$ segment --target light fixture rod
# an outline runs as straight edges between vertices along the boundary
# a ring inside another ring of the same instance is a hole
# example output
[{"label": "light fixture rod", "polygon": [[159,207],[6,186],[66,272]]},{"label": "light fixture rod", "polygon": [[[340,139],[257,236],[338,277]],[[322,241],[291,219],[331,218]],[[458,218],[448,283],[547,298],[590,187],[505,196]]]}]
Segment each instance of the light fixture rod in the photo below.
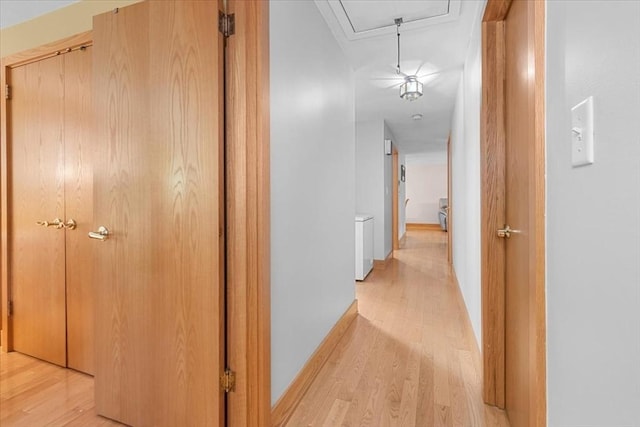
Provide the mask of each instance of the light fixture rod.
[{"label": "light fixture rod", "polygon": [[401,74],[400,61],[400,37],[399,28],[403,21],[403,18],[396,18],[394,21],[397,27],[397,66],[396,70],[397,74]]}]

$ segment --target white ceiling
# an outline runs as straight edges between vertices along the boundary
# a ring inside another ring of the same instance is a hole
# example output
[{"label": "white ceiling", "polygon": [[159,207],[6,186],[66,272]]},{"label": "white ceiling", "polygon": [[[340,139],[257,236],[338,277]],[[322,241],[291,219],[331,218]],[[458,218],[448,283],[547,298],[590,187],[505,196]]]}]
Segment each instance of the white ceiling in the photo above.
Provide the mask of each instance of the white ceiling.
[{"label": "white ceiling", "polygon": [[0,28],[5,28],[37,17],[66,6],[80,0],[0,0]]},{"label": "white ceiling", "polygon": [[[422,1],[358,0],[315,0],[321,13],[354,69],[356,84],[356,117],[358,121],[385,120],[391,129],[396,139],[395,143],[406,153],[420,153],[446,150],[446,146],[457,89],[478,8],[484,7],[484,0],[426,0]],[[400,17],[414,21],[401,26],[401,71],[406,74],[417,74],[424,85],[424,95],[416,101],[407,101],[400,98],[398,85],[403,81],[395,73],[397,58],[397,43],[394,19]],[[359,33],[353,28],[380,27],[386,22],[385,27]],[[423,115],[422,121],[413,121],[412,116],[418,113]],[[436,15],[427,19],[416,19],[425,14]],[[441,15],[446,6],[448,15]]]},{"label": "white ceiling", "polygon": [[[314,0],[355,71],[356,89],[356,116],[358,121],[385,120],[396,138],[395,142],[406,154],[440,151],[445,150],[459,80],[478,8],[484,7],[485,0]],[[0,27],[5,28],[71,4],[78,0],[0,0]],[[400,99],[398,85],[403,81],[395,73],[397,46],[394,19],[400,17],[406,22],[401,27],[401,68],[404,74],[417,74],[424,85],[424,96],[413,102]],[[424,115],[422,120],[414,121],[411,116],[418,113]]]}]

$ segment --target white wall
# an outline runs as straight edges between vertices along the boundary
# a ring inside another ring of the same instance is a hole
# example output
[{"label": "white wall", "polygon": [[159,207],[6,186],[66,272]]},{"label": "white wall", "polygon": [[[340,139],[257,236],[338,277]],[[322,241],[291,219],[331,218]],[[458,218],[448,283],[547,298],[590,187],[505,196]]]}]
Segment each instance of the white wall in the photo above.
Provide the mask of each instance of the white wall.
[{"label": "white wall", "polygon": [[481,345],[481,292],[480,181],[480,120],[481,98],[481,17],[484,10],[484,2],[478,2],[474,5],[477,10],[477,18],[468,50],[462,77],[459,87],[452,122],[451,146],[452,164],[452,199],[450,203],[452,211],[453,249],[453,264],[478,344]]},{"label": "white wall", "polygon": [[[640,426],[640,1],[550,1],[547,10],[547,111],[547,251],[548,409],[549,426]],[[571,131],[570,108],[588,96],[594,96],[595,164],[572,169],[570,151]]]},{"label": "white wall", "polygon": [[271,250],[272,324],[272,403],[276,402],[330,330],[355,298],[354,274],[355,156],[355,121],[353,73],[334,38],[313,2],[299,1],[270,2],[271,122]]},{"label": "white wall", "polygon": [[447,198],[447,161],[445,152],[443,157],[440,153],[436,153],[432,156],[414,156],[410,155],[407,157],[406,178],[407,197],[409,200],[406,211],[406,219],[408,223],[439,224],[439,198]]},{"label": "white wall", "polygon": [[374,216],[374,259],[382,259],[386,258],[384,236],[384,157],[383,124],[379,121],[356,122],[356,212],[364,214],[370,214]]},{"label": "white wall", "polygon": [[392,250],[392,177],[392,156],[384,154],[384,139],[395,139],[383,121],[375,121],[357,122],[356,127],[356,212],[374,215],[374,258],[383,261]]}]

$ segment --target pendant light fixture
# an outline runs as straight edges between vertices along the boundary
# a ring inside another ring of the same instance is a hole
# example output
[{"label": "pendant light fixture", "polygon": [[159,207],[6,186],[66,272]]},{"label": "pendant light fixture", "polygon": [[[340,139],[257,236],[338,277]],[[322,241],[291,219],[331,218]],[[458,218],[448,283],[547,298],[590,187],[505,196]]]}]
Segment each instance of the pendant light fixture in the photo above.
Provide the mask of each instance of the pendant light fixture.
[{"label": "pendant light fixture", "polygon": [[[416,75],[407,75],[404,82],[400,87],[400,97],[410,101],[414,101],[423,95],[423,84],[418,80]],[[397,29],[397,65],[396,70],[397,74],[401,75],[400,60],[400,34],[399,30],[403,20],[402,18],[396,18],[394,21],[396,25]]]}]

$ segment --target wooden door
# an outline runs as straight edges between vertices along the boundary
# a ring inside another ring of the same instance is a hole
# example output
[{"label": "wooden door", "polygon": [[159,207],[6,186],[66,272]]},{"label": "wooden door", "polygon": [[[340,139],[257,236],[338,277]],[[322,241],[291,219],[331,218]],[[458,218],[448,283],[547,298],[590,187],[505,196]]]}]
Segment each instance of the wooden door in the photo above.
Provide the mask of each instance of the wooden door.
[{"label": "wooden door", "polygon": [[453,183],[452,178],[452,157],[451,136],[449,135],[447,143],[447,205],[446,209],[447,215],[447,259],[450,264],[453,264],[453,214],[452,205],[453,201],[452,194],[452,187]]},{"label": "wooden door", "polygon": [[396,148],[392,146],[392,175],[391,179],[392,193],[392,250],[400,250],[399,221],[399,188],[401,181],[399,171],[399,154]]},{"label": "wooden door", "polygon": [[188,1],[154,1],[139,3],[94,18],[94,93],[97,140],[94,164],[94,229],[104,225],[110,232],[107,241],[94,240],[96,301],[96,408],[101,415],[135,426],[224,425],[223,397],[219,377],[224,368],[223,275],[223,106],[222,37],[217,28],[218,2]]},{"label": "wooden door", "polygon": [[93,225],[93,193],[92,152],[95,140],[93,136],[92,103],[92,56],[91,47],[86,47],[64,54],[64,72],[65,90],[64,113],[65,150],[64,163],[65,222],[72,220],[77,224],[75,228],[67,228],[65,232],[65,243],[67,330],[67,366],[83,372],[93,374],[94,370],[94,293],[92,277],[93,263],[92,251],[94,246],[87,240],[87,234]]},{"label": "wooden door", "polygon": [[518,231],[505,240],[505,381],[506,408],[512,427],[544,425],[544,391],[540,390],[544,383],[544,320],[544,299],[540,297],[540,286],[544,286],[541,268],[544,249],[537,239],[544,231],[544,219],[539,207],[543,203],[539,185],[541,173],[544,169],[544,156],[538,151],[543,145],[537,139],[543,136],[542,124],[536,119],[536,110],[541,100],[536,98],[536,85],[541,84],[542,77],[535,74],[542,69],[536,62],[541,56],[536,55],[534,39],[535,19],[543,19],[544,14],[536,16],[536,2],[516,0],[512,2],[505,21],[505,214],[507,224]]},{"label": "wooden door", "polygon": [[65,274],[65,229],[37,225],[38,220],[52,222],[55,218],[64,219],[64,56],[57,56],[11,69],[12,98],[11,103],[10,189],[8,202],[10,279],[13,305],[13,341],[15,350],[66,367]]},{"label": "wooden door", "polygon": [[[92,248],[80,234],[87,232],[92,220],[90,145],[93,141],[91,134],[91,56],[88,47],[13,68],[11,74],[13,95],[11,101],[11,196],[10,206],[11,226],[11,278],[14,312],[13,330],[15,350],[64,366],[91,373],[93,369],[93,296],[91,288]],[[64,223],[73,218],[78,224],[77,229],[37,225],[38,221],[52,223],[56,218]]]}]

